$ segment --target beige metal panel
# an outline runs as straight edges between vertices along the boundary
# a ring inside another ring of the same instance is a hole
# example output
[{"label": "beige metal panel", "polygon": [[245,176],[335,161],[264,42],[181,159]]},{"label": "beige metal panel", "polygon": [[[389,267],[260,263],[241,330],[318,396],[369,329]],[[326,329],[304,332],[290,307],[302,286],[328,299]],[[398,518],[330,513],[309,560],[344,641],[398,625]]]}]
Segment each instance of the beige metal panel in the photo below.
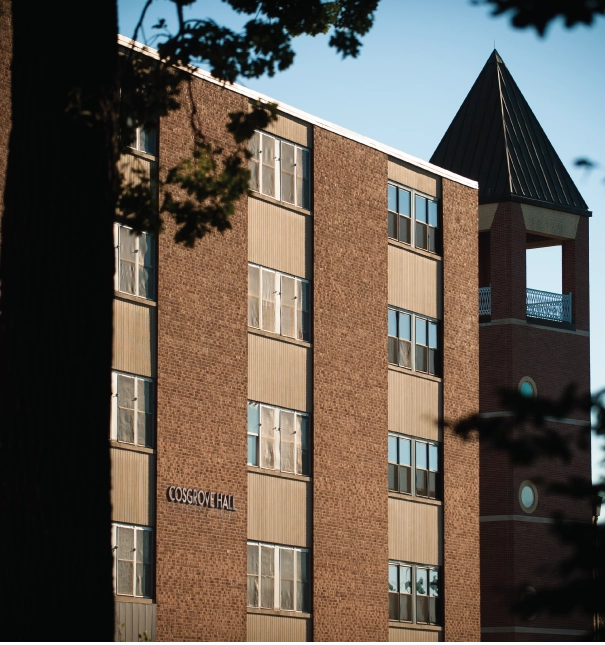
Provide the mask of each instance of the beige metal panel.
[{"label": "beige metal panel", "polygon": [[157,190],[157,162],[142,157],[134,154],[122,154],[118,163],[118,168],[124,177],[125,184],[136,185],[140,183],[143,177],[151,180],[152,184],[151,186],[152,190]]},{"label": "beige metal panel", "polygon": [[442,564],[442,506],[398,499],[389,498],[388,502],[389,522],[389,559],[423,564],[436,565]]},{"label": "beige metal panel", "polygon": [[307,482],[248,472],[248,539],[304,547],[309,546],[310,486]]},{"label": "beige metal panel", "polygon": [[498,203],[479,205],[479,231],[486,231],[490,229],[497,209],[499,205]]},{"label": "beige metal panel", "polygon": [[155,362],[156,347],[155,334],[155,308],[150,307],[114,298],[114,327],[113,358],[112,365],[114,369],[150,377],[155,376],[156,367]]},{"label": "beige metal panel", "polygon": [[389,629],[389,642],[440,642],[442,639],[442,632],[439,631],[391,627]]},{"label": "beige metal panel", "polygon": [[114,624],[114,642],[127,642],[156,641],[156,604],[133,603],[117,601],[114,604],[115,619]]},{"label": "beige metal panel", "polygon": [[389,244],[388,251],[388,282],[389,304],[431,317],[440,319],[442,315],[442,273],[440,260],[427,257]]},{"label": "beige metal panel", "polygon": [[312,126],[305,122],[294,117],[288,116],[278,112],[278,116],[277,120],[267,126],[266,131],[275,135],[293,142],[308,148],[312,148]]},{"label": "beige metal panel", "polygon": [[309,618],[290,616],[278,616],[247,613],[247,642],[306,642],[308,639],[308,634]]},{"label": "beige metal panel", "polygon": [[119,522],[129,523],[147,526],[152,526],[155,521],[154,515],[155,509],[155,455],[137,452],[137,451],[111,447],[111,467],[112,489],[111,493],[112,509],[112,520]]},{"label": "beige metal panel", "polygon": [[248,204],[248,260],[252,262],[300,277],[310,279],[312,268],[312,218],[254,197],[249,197]]},{"label": "beige metal panel", "polygon": [[388,379],[388,416],[389,430],[436,441],[441,440],[439,426],[442,407],[442,383],[401,372],[389,370]]},{"label": "beige metal panel", "polygon": [[561,212],[525,204],[521,204],[521,206],[527,231],[558,238],[569,239],[575,239],[580,215]]},{"label": "beige metal panel", "polygon": [[388,164],[388,178],[409,187],[435,197],[439,197],[441,192],[441,178],[431,174],[424,170],[402,161],[393,159],[389,159]]},{"label": "beige metal panel", "polygon": [[284,341],[263,337],[249,332],[248,337],[248,383],[249,399],[305,412],[309,411],[310,385],[309,387],[311,353],[309,348],[297,345]]}]

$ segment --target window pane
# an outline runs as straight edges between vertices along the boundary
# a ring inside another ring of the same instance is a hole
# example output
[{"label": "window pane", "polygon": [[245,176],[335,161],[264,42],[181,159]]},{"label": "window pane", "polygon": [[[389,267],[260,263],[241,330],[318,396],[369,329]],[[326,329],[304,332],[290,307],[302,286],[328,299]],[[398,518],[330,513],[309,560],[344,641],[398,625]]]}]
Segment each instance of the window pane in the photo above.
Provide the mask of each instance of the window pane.
[{"label": "window pane", "polygon": [[261,575],[266,576],[274,576],[274,549],[271,547],[260,546],[261,554]]},{"label": "window pane", "polygon": [[388,216],[388,237],[395,239],[397,239],[397,215],[389,211]]},{"label": "window pane", "polygon": [[427,243],[427,248],[430,252],[435,253],[437,252],[437,241],[436,243],[437,236],[437,232],[436,234],[437,229],[429,227],[427,233],[428,242]]},{"label": "window pane", "polygon": [[415,337],[416,344],[425,345],[427,344],[427,340],[426,325],[427,321],[421,318],[417,318],[416,321],[416,339]]},{"label": "window pane", "polygon": [[310,335],[309,322],[309,283],[300,280],[296,280],[296,300],[297,322],[297,338],[300,340],[309,340]]},{"label": "window pane", "polygon": [[259,162],[260,140],[260,133],[255,132],[249,142],[249,149],[253,157],[248,161],[248,168],[251,174],[250,181],[250,189],[254,191],[259,191]]},{"label": "window pane", "polygon": [[390,211],[397,212],[397,187],[390,185],[388,185],[388,208]]},{"label": "window pane", "polygon": [[407,439],[399,439],[399,463],[407,466],[411,466],[411,440]]},{"label": "window pane", "polygon": [[249,326],[259,328],[259,308],[260,286],[260,270],[258,267],[248,266],[248,322]]},{"label": "window pane", "polygon": [[400,602],[400,616],[399,620],[408,622],[412,622],[412,596],[408,594],[401,594],[399,598]]},{"label": "window pane", "polygon": [[275,197],[275,141],[273,138],[266,135],[262,135],[261,153],[262,163],[262,193],[270,196]]},{"label": "window pane", "polygon": [[399,216],[399,241],[409,244],[411,243],[411,219],[405,216]]},{"label": "window pane", "polygon": [[133,560],[134,550],[134,529],[120,526],[116,528],[117,538],[117,556],[118,560]]},{"label": "window pane", "polygon": [[297,415],[297,422],[298,426],[297,433],[299,437],[297,445],[297,473],[305,475],[309,475],[309,461],[308,457],[309,443],[309,420],[307,416]]},{"label": "window pane", "polygon": [[248,455],[247,459],[249,464],[254,466],[258,466],[258,439],[256,436],[248,435]]},{"label": "window pane", "polygon": [[133,443],[135,439],[134,434],[134,379],[123,375],[118,375],[118,418],[117,439],[124,442]]},{"label": "window pane", "polygon": [[427,202],[426,198],[416,195],[415,198],[415,218],[417,222],[427,223]]},{"label": "window pane", "polygon": [[396,436],[389,435],[388,440],[388,461],[394,463],[398,463],[398,452],[397,448],[398,440]]},{"label": "window pane", "polygon": [[399,338],[402,339],[411,340],[411,315],[403,313],[399,313]]},{"label": "window pane", "polygon": [[420,442],[416,442],[416,469],[420,468],[426,470],[427,468],[427,444]]},{"label": "window pane", "polygon": [[417,596],[417,604],[416,623],[428,623],[428,610],[429,600],[427,596]]},{"label": "window pane", "polygon": [[430,348],[437,348],[437,324],[429,321],[428,324],[428,344]]},{"label": "window pane", "polygon": [[259,435],[260,413],[260,406],[255,403],[248,402],[248,434]]},{"label": "window pane", "polygon": [[137,563],[136,566],[135,593],[136,596],[145,597],[151,597],[151,565],[147,564]]},{"label": "window pane", "polygon": [[295,150],[293,145],[281,142],[281,199],[286,202],[294,204],[295,160]]},{"label": "window pane", "polygon": [[296,147],[296,166],[297,188],[297,205],[306,209],[310,209],[310,197],[309,193],[310,181],[310,156],[308,150]]},{"label": "window pane", "polygon": [[427,471],[423,470],[418,470],[417,468],[416,473],[416,495],[426,497],[427,495]]},{"label": "window pane", "polygon": [[399,593],[389,593],[389,620],[399,620]]},{"label": "window pane", "polygon": [[135,291],[136,287],[135,282],[136,244],[136,237],[132,231],[120,226],[119,231],[119,290],[135,295]]},{"label": "window pane", "polygon": [[399,340],[399,360],[398,364],[402,367],[411,368],[411,342],[406,340]]},{"label": "window pane", "polygon": [[138,255],[139,267],[139,279],[138,292],[140,296],[150,299],[154,297],[155,266],[154,251],[155,246],[154,239],[148,234],[142,233],[139,238],[139,251]]},{"label": "window pane", "polygon": [[427,227],[425,224],[417,222],[415,229],[415,233],[416,237],[415,244],[417,248],[426,249],[428,248],[427,243]]},{"label": "window pane", "polygon": [[427,371],[427,348],[423,346],[416,346],[416,350],[415,355],[416,362],[415,367],[416,371],[425,372]]},{"label": "window pane", "polygon": [[280,549],[280,605],[281,609],[290,610],[294,610],[294,552],[290,549]]},{"label": "window pane", "polygon": [[399,213],[408,217],[411,217],[410,206],[411,203],[410,198],[410,192],[402,189],[399,189]]},{"label": "window pane", "polygon": [[388,486],[389,490],[398,491],[398,468],[399,468],[396,464],[390,463],[388,465]]},{"label": "window pane", "polygon": [[398,573],[398,565],[389,565],[389,591],[399,592]]},{"label": "window pane", "polygon": [[430,445],[430,443],[428,447],[429,461],[428,459],[429,470],[438,471],[438,447],[435,445]]},{"label": "window pane", "polygon": [[152,532],[149,530],[138,530],[137,533],[136,561],[140,563],[147,564],[151,564],[151,544]]},{"label": "window pane", "polygon": [[275,434],[275,412],[273,408],[262,406],[261,411],[261,467],[273,469],[275,460],[274,442]]},{"label": "window pane", "polygon": [[258,584],[258,576],[247,575],[247,605],[251,607],[257,607],[259,598],[258,597],[259,593]]},{"label": "window pane", "polygon": [[295,416],[293,412],[282,411],[280,413],[281,443],[281,470],[285,472],[294,473],[294,430]]},{"label": "window pane", "polygon": [[248,544],[247,547],[248,560],[247,573],[253,575],[258,575],[259,571],[259,546],[255,544]]},{"label": "window pane", "polygon": [[399,471],[399,492],[409,494],[412,492],[411,485],[411,467],[402,465],[398,467]]},{"label": "window pane", "polygon": [[281,334],[292,338],[296,337],[295,332],[296,299],[295,286],[295,279],[287,276],[281,276]]},{"label": "window pane", "polygon": [[391,336],[397,337],[397,312],[393,310],[389,309],[388,312],[388,335]]},{"label": "window pane", "polygon": [[133,595],[134,562],[122,561],[118,560],[117,575],[117,593],[123,595]]},{"label": "window pane", "polygon": [[438,617],[439,619],[439,598],[429,597],[429,624],[438,624],[439,622]]},{"label": "window pane", "polygon": [[296,551],[297,565],[297,579],[303,582],[307,582],[308,578],[307,576],[308,574],[307,570],[308,564],[308,553],[305,551]]},{"label": "window pane", "polygon": [[275,277],[275,273],[270,271],[262,270],[261,274],[262,276],[262,329],[273,332],[275,331]]},{"label": "window pane", "polygon": [[438,215],[437,202],[429,201],[428,204],[428,222],[430,226],[434,227],[438,227]]},{"label": "window pane", "polygon": [[274,608],[274,581],[273,577],[261,577],[261,607],[266,608]]},{"label": "window pane", "polygon": [[296,611],[303,612],[307,612],[306,591],[307,586],[305,582],[296,582]]},{"label": "window pane", "polygon": [[412,572],[411,567],[400,567],[400,592],[403,593],[412,594],[412,577],[411,579]]},{"label": "window pane", "polygon": [[416,573],[416,593],[419,595],[428,595],[428,578],[426,569],[417,568]]},{"label": "window pane", "polygon": [[388,362],[397,365],[398,363],[398,339],[390,336],[388,338]]},{"label": "window pane", "polygon": [[140,145],[139,149],[151,155],[156,155],[156,129],[145,129],[141,127],[140,130]]}]

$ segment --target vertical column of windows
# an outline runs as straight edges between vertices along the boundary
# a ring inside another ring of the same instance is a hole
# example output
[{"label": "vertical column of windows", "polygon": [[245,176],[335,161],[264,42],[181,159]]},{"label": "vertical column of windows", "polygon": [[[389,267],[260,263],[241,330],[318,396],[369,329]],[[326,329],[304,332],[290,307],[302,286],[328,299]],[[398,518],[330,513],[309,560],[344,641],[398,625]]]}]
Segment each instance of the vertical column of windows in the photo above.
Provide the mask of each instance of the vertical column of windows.
[{"label": "vertical column of windows", "polygon": [[114,559],[114,590],[117,595],[140,597],[152,597],[152,540],[153,536],[151,528],[120,524],[113,524],[112,529],[112,535]]},{"label": "vertical column of windows", "polygon": [[421,497],[436,499],[440,496],[439,445],[436,443],[389,433],[388,440],[388,482],[389,490]]},{"label": "vertical column of windows", "polygon": [[136,234],[130,229],[117,223],[115,227],[116,251],[116,290],[150,300],[155,299],[155,240],[147,233]]},{"label": "vertical column of windows", "polygon": [[112,411],[111,438],[116,441],[147,447],[153,447],[154,421],[154,394],[153,381],[147,378],[112,371]]},{"label": "vertical column of windows", "polygon": [[389,562],[389,619],[396,621],[435,625],[440,623],[439,592],[439,567]]},{"label": "vertical column of windows", "polygon": [[[400,311],[393,308],[388,308],[388,362],[393,364],[420,372],[436,375],[440,372],[440,359],[438,343],[438,322],[413,314]],[[414,345],[414,352],[410,351]]]},{"label": "vertical column of windows", "polygon": [[418,193],[412,189],[406,189],[389,183],[388,188],[388,237],[433,253],[438,253],[440,249],[439,236],[438,202]]}]

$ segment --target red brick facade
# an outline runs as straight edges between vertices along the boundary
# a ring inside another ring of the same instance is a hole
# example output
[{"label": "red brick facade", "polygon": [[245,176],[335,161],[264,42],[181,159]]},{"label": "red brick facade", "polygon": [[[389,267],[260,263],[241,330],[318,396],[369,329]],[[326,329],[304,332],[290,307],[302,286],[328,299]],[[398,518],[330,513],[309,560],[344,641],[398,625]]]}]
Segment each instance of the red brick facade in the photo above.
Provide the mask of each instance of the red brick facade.
[{"label": "red brick facade", "polygon": [[[244,198],[232,219],[233,229],[224,235],[210,234],[190,250],[173,242],[174,224],[168,221],[159,245],[157,423],[157,572],[156,587],[157,609],[157,636],[159,640],[246,640],[247,477],[246,462],[247,338],[247,206]],[[237,94],[201,81],[193,82],[193,92],[201,124],[211,140],[228,150],[231,144],[224,126],[229,112],[246,109],[246,100]],[[192,151],[193,140],[186,100],[184,109],[163,120],[160,129],[160,156],[163,172]],[[166,491],[172,485],[213,490],[235,496],[236,513],[168,502]]]}]

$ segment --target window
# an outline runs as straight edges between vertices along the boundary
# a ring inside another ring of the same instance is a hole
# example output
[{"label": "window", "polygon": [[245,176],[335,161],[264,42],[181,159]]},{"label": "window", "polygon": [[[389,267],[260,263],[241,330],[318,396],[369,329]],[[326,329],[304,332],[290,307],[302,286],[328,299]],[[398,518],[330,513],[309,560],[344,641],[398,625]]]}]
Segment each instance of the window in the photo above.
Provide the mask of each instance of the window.
[{"label": "window", "polygon": [[129,228],[116,224],[114,231],[114,238],[116,242],[116,290],[151,300],[155,299],[155,241],[152,236],[146,233],[136,234]]},{"label": "window", "polygon": [[[438,345],[438,322],[389,307],[388,312],[388,359],[389,363],[429,374],[436,375],[440,372]],[[416,347],[412,353],[412,346]]]},{"label": "window", "polygon": [[254,543],[248,542],[247,605],[253,607],[301,612],[308,612],[307,593],[308,550],[260,543]]},{"label": "window", "polygon": [[248,464],[282,472],[305,475],[309,475],[309,419],[307,415],[301,413],[248,401]]},{"label": "window", "polygon": [[112,371],[112,411],[111,438],[116,441],[147,447],[153,447],[154,406],[153,380],[146,378]]},{"label": "window", "polygon": [[399,241],[436,254],[439,248],[438,239],[438,202],[411,189],[406,189],[389,183],[388,188],[388,236]]},{"label": "window", "polygon": [[257,192],[306,209],[310,209],[310,163],[309,150],[276,138],[265,133],[255,132],[250,142],[250,149],[252,156],[249,162],[249,169],[251,174],[250,189]]},{"label": "window", "polygon": [[416,439],[395,434],[388,434],[388,486],[390,490],[426,498],[437,499],[440,495],[439,454],[439,447],[437,443]]},{"label": "window", "polygon": [[308,281],[255,265],[249,263],[248,318],[249,326],[297,339],[308,341],[310,336],[309,331],[309,285]]},{"label": "window", "polygon": [[440,618],[439,595],[439,567],[389,562],[389,619],[391,620],[421,624],[439,625]]},{"label": "window", "polygon": [[155,128],[150,129],[146,129],[142,126],[136,127],[135,138],[131,146],[134,149],[151,155],[156,156],[157,152],[157,132]]},{"label": "window", "polygon": [[152,529],[148,527],[142,527],[119,524],[112,524],[112,537],[114,560],[114,592],[118,595],[133,596],[150,598],[152,594]]}]

